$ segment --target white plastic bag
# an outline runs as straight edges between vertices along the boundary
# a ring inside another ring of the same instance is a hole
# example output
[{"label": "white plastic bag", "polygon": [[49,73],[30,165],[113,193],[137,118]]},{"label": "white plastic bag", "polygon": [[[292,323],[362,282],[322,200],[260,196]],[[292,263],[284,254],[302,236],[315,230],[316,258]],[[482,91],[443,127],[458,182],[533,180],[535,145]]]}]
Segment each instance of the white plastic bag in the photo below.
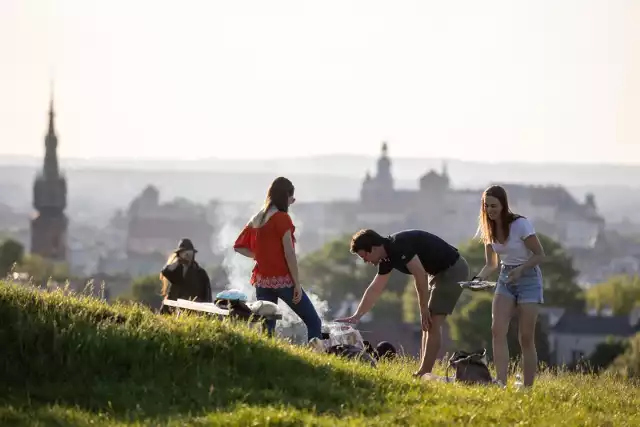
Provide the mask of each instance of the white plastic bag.
[{"label": "white plastic bag", "polygon": [[363,350],[365,348],[363,339],[359,331],[349,324],[337,322],[330,322],[322,326],[322,332],[329,334],[329,343],[329,347],[336,345],[351,345]]},{"label": "white plastic bag", "polygon": [[269,301],[261,300],[247,303],[247,305],[253,313],[262,316],[272,316],[280,313],[277,304],[273,303]]}]

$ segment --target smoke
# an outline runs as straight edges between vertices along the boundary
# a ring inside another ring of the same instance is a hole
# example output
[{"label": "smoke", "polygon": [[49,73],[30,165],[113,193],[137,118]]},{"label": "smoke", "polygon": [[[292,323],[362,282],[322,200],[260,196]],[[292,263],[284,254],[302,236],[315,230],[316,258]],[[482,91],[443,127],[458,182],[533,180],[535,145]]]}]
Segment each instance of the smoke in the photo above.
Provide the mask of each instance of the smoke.
[{"label": "smoke", "polygon": [[[223,204],[219,211],[221,227],[217,240],[218,244],[218,249],[223,255],[223,265],[227,272],[229,281],[225,289],[236,289],[245,293],[250,301],[256,300],[255,290],[249,281],[254,264],[253,260],[236,253],[233,249],[233,244],[244,226],[255,212],[260,208],[257,204],[248,211]],[[290,307],[284,301],[278,300],[278,306],[282,314],[282,319],[277,322],[276,331],[277,335],[288,338],[295,342],[307,342],[306,326]],[[324,325],[325,317],[329,310],[328,302],[323,300],[303,283],[302,286]],[[292,214],[292,219],[296,227],[296,239],[300,241],[302,229],[302,223],[300,219]],[[300,245],[296,244],[298,254]]]},{"label": "smoke", "polygon": [[250,301],[255,301],[255,290],[249,281],[254,263],[253,260],[236,253],[233,248],[233,244],[242,229],[248,220],[248,218],[242,218],[239,209],[233,209],[233,206],[225,205],[220,205],[219,218],[222,225],[219,232],[217,240],[218,251],[223,254],[223,259],[222,263],[227,273],[229,281],[225,288],[228,289],[236,289],[245,293]]}]

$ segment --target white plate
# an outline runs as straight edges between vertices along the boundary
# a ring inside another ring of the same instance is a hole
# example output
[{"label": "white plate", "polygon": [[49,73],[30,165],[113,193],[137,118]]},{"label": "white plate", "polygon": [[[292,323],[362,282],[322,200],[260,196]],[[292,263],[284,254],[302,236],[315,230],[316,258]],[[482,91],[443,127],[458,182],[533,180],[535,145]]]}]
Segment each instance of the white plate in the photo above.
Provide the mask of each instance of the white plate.
[{"label": "white plate", "polygon": [[473,281],[466,281],[458,282],[461,287],[465,289],[469,289],[473,291],[477,291],[482,290],[491,289],[495,288],[497,282],[492,282],[484,280],[482,281],[475,280]]}]

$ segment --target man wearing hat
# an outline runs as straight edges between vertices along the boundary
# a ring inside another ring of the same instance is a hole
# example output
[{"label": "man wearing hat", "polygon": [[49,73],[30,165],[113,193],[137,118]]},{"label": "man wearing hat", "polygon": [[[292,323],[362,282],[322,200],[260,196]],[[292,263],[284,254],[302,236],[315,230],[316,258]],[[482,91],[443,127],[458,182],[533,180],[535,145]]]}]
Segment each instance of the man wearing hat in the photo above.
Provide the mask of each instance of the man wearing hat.
[{"label": "man wearing hat", "polygon": [[[162,292],[163,297],[173,300],[184,299],[200,302],[212,302],[212,294],[209,276],[206,272],[195,260],[195,255],[197,252],[189,238],[180,239],[178,246],[171,255],[166,266],[161,270],[160,277],[163,283]],[[163,305],[160,312],[167,312],[166,307]]]}]

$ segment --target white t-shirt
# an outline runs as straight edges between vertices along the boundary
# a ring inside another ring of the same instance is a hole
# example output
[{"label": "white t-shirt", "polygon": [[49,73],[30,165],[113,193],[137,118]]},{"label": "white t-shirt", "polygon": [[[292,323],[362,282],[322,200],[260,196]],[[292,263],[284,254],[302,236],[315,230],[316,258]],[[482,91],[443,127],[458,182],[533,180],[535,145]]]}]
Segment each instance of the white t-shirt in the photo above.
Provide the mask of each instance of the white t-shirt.
[{"label": "white t-shirt", "polygon": [[507,265],[519,265],[524,263],[531,257],[532,253],[524,244],[524,240],[535,233],[534,227],[528,219],[521,217],[510,223],[510,231],[508,240],[503,244],[496,242],[492,244],[493,249],[499,256],[502,264]]}]

